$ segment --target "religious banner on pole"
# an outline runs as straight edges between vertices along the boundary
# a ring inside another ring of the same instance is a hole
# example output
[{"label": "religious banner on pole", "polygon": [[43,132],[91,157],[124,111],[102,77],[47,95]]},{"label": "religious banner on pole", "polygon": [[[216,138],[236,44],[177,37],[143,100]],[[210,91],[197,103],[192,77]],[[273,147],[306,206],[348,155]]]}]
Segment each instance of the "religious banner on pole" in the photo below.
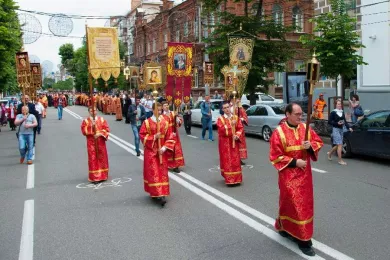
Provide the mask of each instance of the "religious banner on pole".
[{"label": "religious banner on pole", "polygon": [[254,39],[248,37],[235,35],[231,35],[230,37],[229,35],[229,46],[230,60],[230,64],[235,64],[246,65],[247,68],[250,69],[251,65],[253,51],[254,45]]},{"label": "religious banner on pole", "polygon": [[30,73],[30,68],[29,57],[27,52],[18,52],[15,57],[16,61],[16,68],[17,72],[18,80],[19,85],[25,84],[29,81]]},{"label": "religious banner on pole", "polygon": [[192,81],[192,71],[193,49],[193,43],[178,43],[168,42],[167,61],[167,83],[165,91],[168,102],[173,102],[176,108],[180,106],[183,100],[186,102],[190,100]]},{"label": "religious banner on pole", "polygon": [[32,80],[31,79],[32,82],[36,87],[38,89],[42,87],[42,78],[41,67],[40,63],[30,63],[31,70]]},{"label": "religious banner on pole", "polygon": [[212,85],[214,82],[214,66],[213,62],[204,62],[204,83],[207,84]]},{"label": "religious banner on pole", "polygon": [[105,81],[107,87],[107,82],[111,76],[115,78],[115,82],[120,74],[121,68],[119,52],[119,45],[117,28],[105,27],[87,27],[87,37],[89,60],[89,69],[92,77],[96,80],[100,77]]}]

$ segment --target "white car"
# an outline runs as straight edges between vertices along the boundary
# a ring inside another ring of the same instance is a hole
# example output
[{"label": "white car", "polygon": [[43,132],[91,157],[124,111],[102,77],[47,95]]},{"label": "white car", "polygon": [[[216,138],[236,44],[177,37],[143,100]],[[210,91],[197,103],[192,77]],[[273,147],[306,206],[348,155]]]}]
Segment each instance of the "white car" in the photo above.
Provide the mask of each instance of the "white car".
[{"label": "white car", "polygon": [[[283,100],[281,99],[277,99],[271,96],[264,93],[256,93],[256,104],[283,104]],[[241,103],[243,104],[250,105],[249,95],[243,95],[241,99]]]},{"label": "white car", "polygon": [[[212,110],[211,112],[212,116],[212,124],[215,125],[218,118],[221,114],[220,115],[220,111],[222,107],[223,100],[219,99],[210,99]],[[191,110],[192,114],[191,118],[192,124],[197,125],[201,125],[201,119],[202,117],[201,110],[200,106],[203,101],[204,103],[204,100],[203,100],[195,103],[194,107]]]}]

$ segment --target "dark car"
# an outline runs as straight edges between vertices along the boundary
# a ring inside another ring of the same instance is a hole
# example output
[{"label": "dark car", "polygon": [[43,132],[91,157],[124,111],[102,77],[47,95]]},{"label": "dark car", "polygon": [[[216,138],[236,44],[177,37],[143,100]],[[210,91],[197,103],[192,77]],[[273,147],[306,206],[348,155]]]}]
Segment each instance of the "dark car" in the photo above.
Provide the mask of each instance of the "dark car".
[{"label": "dark car", "polygon": [[365,116],[354,125],[352,127],[354,132],[344,132],[343,157],[348,157],[354,154],[359,154],[382,158],[390,159],[390,110],[384,110],[378,111]]}]

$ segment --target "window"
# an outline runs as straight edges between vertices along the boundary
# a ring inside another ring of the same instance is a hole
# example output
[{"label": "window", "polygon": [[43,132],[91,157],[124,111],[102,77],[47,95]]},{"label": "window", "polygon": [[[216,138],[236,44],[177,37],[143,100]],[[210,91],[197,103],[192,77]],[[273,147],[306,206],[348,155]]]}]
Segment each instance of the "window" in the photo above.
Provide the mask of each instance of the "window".
[{"label": "window", "polygon": [[166,31],[164,34],[164,48],[165,50],[168,46],[168,35]]},{"label": "window", "polygon": [[212,102],[212,107],[211,105],[212,109],[213,110],[220,110],[222,107],[222,102],[218,101],[214,102]]},{"label": "window", "polygon": [[390,128],[390,113],[388,112],[381,112],[373,114],[362,120],[361,127],[364,128]]},{"label": "window", "polygon": [[304,30],[303,16],[302,12],[298,6],[295,6],[292,11],[293,15],[292,16],[292,26],[296,27],[295,28],[295,32],[303,32]]},{"label": "window", "polygon": [[257,107],[255,106],[250,107],[247,111],[246,109],[246,112],[248,116],[253,116],[255,112]]},{"label": "window", "polygon": [[283,115],[285,114],[284,107],[278,106],[274,106],[270,108],[274,109],[273,110],[275,114],[279,115]]},{"label": "window", "polygon": [[210,32],[213,33],[215,28],[214,29],[215,23],[215,19],[214,15],[216,14],[212,13],[211,12],[210,19]]},{"label": "window", "polygon": [[281,72],[274,72],[274,83],[279,86],[280,85],[284,84],[283,83],[283,73]]},{"label": "window", "polygon": [[283,11],[280,5],[276,4],[274,4],[272,10],[272,15],[274,22],[279,24],[283,24]]},{"label": "window", "polygon": [[153,43],[152,48],[153,53],[157,52],[156,51],[156,46],[157,44],[156,39],[153,39]]},{"label": "window", "polygon": [[134,53],[133,50],[133,43],[130,43],[129,46],[129,54],[133,54]]},{"label": "window", "polygon": [[196,17],[194,23],[194,28],[193,26],[194,30],[194,34],[197,39],[199,36],[199,26],[198,17]]},{"label": "window", "polygon": [[297,72],[305,72],[305,62],[302,60],[295,60],[294,63],[294,71]]},{"label": "window", "polygon": [[268,114],[268,112],[266,108],[261,106],[258,106],[255,113],[256,116],[267,116]]},{"label": "window", "polygon": [[271,101],[271,102],[275,100],[271,97],[267,95],[261,95],[261,100],[264,101]]},{"label": "window", "polygon": [[175,40],[176,42],[180,42],[180,30],[177,29],[176,34]]},{"label": "window", "polygon": [[151,48],[150,43],[151,42],[148,42],[147,47],[147,54],[149,54],[151,50],[150,46]]},{"label": "window", "polygon": [[188,26],[188,22],[187,20],[184,24],[183,34],[185,38],[186,36],[187,38],[188,34],[189,29],[188,31],[189,24]]},{"label": "window", "polygon": [[205,18],[203,24],[202,22],[203,30],[203,38],[208,38],[208,22],[207,18]]}]

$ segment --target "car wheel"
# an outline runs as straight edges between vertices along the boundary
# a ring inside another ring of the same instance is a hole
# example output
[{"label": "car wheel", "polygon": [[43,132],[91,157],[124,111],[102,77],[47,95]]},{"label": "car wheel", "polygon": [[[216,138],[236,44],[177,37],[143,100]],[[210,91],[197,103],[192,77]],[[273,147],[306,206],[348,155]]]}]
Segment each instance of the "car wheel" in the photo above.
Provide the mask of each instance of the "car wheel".
[{"label": "car wheel", "polygon": [[344,138],[343,140],[342,153],[342,157],[345,158],[350,157],[352,155],[351,150],[350,144],[349,141]]},{"label": "car wheel", "polygon": [[264,140],[264,141],[269,142],[271,137],[272,131],[270,127],[266,126],[264,126],[262,132],[262,136]]}]

